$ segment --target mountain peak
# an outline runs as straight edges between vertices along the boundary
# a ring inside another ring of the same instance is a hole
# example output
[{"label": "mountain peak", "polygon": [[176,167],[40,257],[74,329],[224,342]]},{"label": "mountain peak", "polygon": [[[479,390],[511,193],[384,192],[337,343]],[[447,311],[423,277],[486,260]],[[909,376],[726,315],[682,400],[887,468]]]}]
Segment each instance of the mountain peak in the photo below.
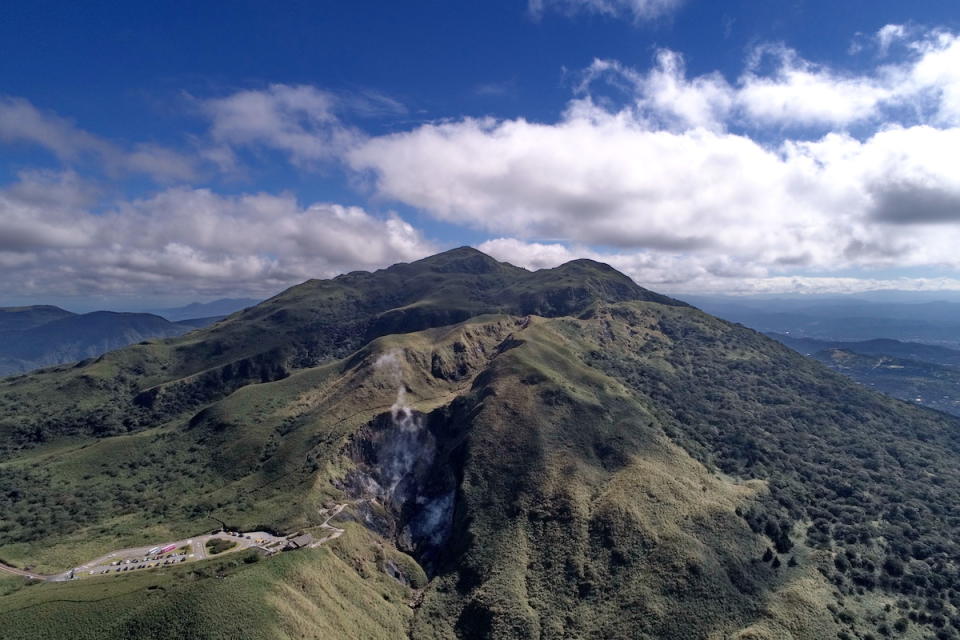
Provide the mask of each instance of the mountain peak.
[{"label": "mountain peak", "polygon": [[468,273],[472,274],[493,273],[511,267],[503,263],[499,262],[492,257],[472,247],[466,246],[457,247],[417,261],[411,264],[429,267],[432,270],[443,273]]}]

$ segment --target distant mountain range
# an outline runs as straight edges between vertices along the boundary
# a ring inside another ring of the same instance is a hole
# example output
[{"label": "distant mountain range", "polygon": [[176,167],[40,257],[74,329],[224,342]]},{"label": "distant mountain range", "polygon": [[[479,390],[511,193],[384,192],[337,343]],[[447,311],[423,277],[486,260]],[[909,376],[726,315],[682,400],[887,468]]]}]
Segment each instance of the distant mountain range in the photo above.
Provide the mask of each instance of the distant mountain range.
[{"label": "distant mountain range", "polygon": [[19,331],[26,330],[54,321],[72,317],[77,315],[58,307],[49,305],[38,305],[22,307],[0,307],[0,332]]},{"label": "distant mountain range", "polygon": [[960,368],[960,350],[918,343],[914,343],[884,338],[854,342],[818,340],[809,338],[799,338],[785,334],[768,333],[769,336],[805,355],[810,355],[829,350],[843,350],[865,355],[884,356],[913,360],[951,367]]},{"label": "distant mountain range", "polygon": [[960,416],[960,351],[941,347],[884,339],[856,342],[821,341],[807,338],[795,338],[786,335],[770,333],[769,336],[800,352],[861,383],[900,399]]},{"label": "distant mountain range", "polygon": [[757,330],[857,381],[899,399],[960,416],[960,302],[949,300],[924,300],[902,293],[892,299],[877,299],[877,295],[788,298],[711,296],[686,296],[687,301],[710,313]]},{"label": "distant mountain range", "polygon": [[149,310],[145,312],[158,315],[172,322],[178,322],[191,319],[201,318],[224,317],[233,313],[258,304],[260,300],[249,298],[224,298],[205,303],[192,303],[184,306],[164,309]]},{"label": "distant mountain range", "polygon": [[196,318],[175,323],[154,314],[99,311],[83,314],[76,314],[54,306],[43,306],[0,308],[0,376],[27,372],[42,367],[72,362],[98,356],[106,352],[149,339],[175,337],[197,328],[211,324],[220,318]]},{"label": "distant mountain range", "polygon": [[15,307],[0,307],[0,376],[23,373],[42,367],[67,363],[98,356],[106,352],[149,339],[176,337],[194,329],[205,327],[235,312],[257,304],[259,300],[248,298],[224,298],[205,303],[193,303],[183,306],[136,313],[105,311],[77,314],[53,305],[42,305]]}]

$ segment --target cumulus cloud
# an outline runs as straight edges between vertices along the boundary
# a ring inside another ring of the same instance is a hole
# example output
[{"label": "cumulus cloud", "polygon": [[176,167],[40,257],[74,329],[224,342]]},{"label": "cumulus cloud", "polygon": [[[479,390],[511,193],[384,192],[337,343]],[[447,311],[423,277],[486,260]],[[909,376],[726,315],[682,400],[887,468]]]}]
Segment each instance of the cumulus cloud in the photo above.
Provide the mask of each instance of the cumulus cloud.
[{"label": "cumulus cloud", "polygon": [[[879,31],[876,37],[883,55],[887,55],[892,44],[896,42],[903,44],[900,61],[887,61],[866,73],[847,73],[805,60],[795,51],[781,45],[759,47],[752,53],[749,67],[733,88],[733,102],[739,109],[738,115],[748,123],[803,127],[812,125],[843,127],[860,123],[883,123],[960,125],[960,36],[940,29],[918,34],[909,40],[912,31],[900,25],[888,25]],[[757,70],[765,60],[773,70],[762,74]]]},{"label": "cumulus cloud", "polygon": [[135,173],[146,174],[160,181],[189,181],[197,176],[197,167],[193,158],[157,145],[139,145],[131,149],[125,149],[79,128],[70,121],[52,113],[42,111],[23,98],[0,97],[0,142],[34,144],[45,148],[67,163],[77,162],[86,157],[92,157],[112,174]]},{"label": "cumulus cloud", "polygon": [[539,18],[547,10],[556,10],[570,15],[582,12],[600,14],[615,17],[629,17],[636,21],[651,20],[673,12],[683,4],[685,0],[529,0],[528,8],[532,16]]},{"label": "cumulus cloud", "polygon": [[765,132],[774,126],[797,133],[822,132],[866,124],[879,125],[883,123],[960,125],[960,39],[953,33],[937,30],[908,41],[906,27],[891,25],[882,29],[877,37],[885,51],[897,40],[905,43],[900,62],[881,64],[866,73],[853,74],[805,60],[794,50],[781,44],[757,46],[750,52],[743,73],[731,82],[718,71],[688,78],[681,53],[665,49],[657,52],[651,69],[641,72],[611,60],[596,59],[583,73],[576,89],[582,95],[589,95],[598,81],[617,87],[629,96],[628,106],[640,117],[656,127],[678,129],[701,127],[716,130],[736,128]]},{"label": "cumulus cloud", "polygon": [[432,212],[435,217],[454,223],[466,223],[488,232],[525,238],[574,239],[592,245],[734,256],[745,264],[786,265],[829,268],[935,262],[960,266],[950,235],[918,227],[893,234],[882,223],[946,222],[939,197],[917,201],[915,213],[891,210],[889,193],[877,189],[884,184],[937,194],[959,192],[948,153],[960,140],[960,129],[940,130],[924,127],[882,130],[864,141],[836,133],[812,142],[788,142],[771,150],[744,136],[696,129],[678,133],[647,129],[623,113],[608,113],[594,107],[552,126],[516,121],[469,120],[421,127],[416,130],[372,140],[351,155],[355,167],[375,169],[380,193]]},{"label": "cumulus cloud", "polygon": [[917,223],[960,223],[960,190],[939,188],[935,186],[895,182],[878,185],[873,192],[876,202],[874,215],[880,221],[906,225]]},{"label": "cumulus cloud", "polygon": [[90,211],[91,191],[72,174],[28,173],[0,193],[0,260],[9,281],[18,283],[18,294],[73,295],[143,293],[175,290],[181,294],[216,295],[232,290],[265,295],[312,277],[323,277],[358,268],[368,268],[423,257],[434,250],[415,228],[397,216],[376,217],[359,208],[323,203],[302,206],[292,195],[259,193],[234,196],[219,195],[207,189],[170,188],[144,199],[118,203],[99,213]]},{"label": "cumulus cloud", "polygon": [[[736,79],[717,72],[690,76],[680,52],[658,50],[649,69],[637,70],[613,60],[595,60],[585,71],[557,122],[486,118],[453,119],[370,137],[348,122],[403,113],[404,105],[376,93],[338,95],[312,87],[277,84],[196,102],[211,126],[198,148],[200,161],[232,173],[249,158],[243,151],[275,151],[303,170],[343,161],[382,199],[400,201],[444,222],[481,230],[497,238],[480,246],[498,257],[535,268],[582,256],[605,260],[649,286],[671,290],[853,290],[853,279],[821,275],[840,270],[932,266],[959,269],[960,175],[955,171],[954,149],[960,148],[960,37],[943,30],[927,31],[892,25],[875,34],[873,68],[855,73],[809,61],[781,44],[754,48]],[[292,195],[259,193],[225,197],[204,189],[170,188],[137,200],[100,207],[98,192],[70,171],[28,174],[0,191],[0,265],[34,289],[73,287],[79,291],[170,286],[267,292],[299,280],[420,257],[434,249],[417,230],[397,216],[377,217],[361,209],[322,203],[303,207]],[[41,144],[69,163],[90,154],[131,171],[184,180],[194,166],[167,148],[145,145],[120,148],[20,99],[0,100],[0,141]],[[672,3],[545,0],[530,7],[650,16]],[[859,280],[876,289],[906,285],[904,281]],[[915,288],[950,287],[954,280],[915,281]],[[620,102],[600,93],[602,87],[618,90]]]},{"label": "cumulus cloud", "polygon": [[389,97],[369,92],[357,95],[342,97],[310,86],[275,84],[265,89],[242,90],[224,97],[201,101],[201,108],[211,121],[210,135],[215,144],[214,148],[257,147],[273,149],[286,154],[294,164],[306,168],[338,158],[348,149],[361,141],[363,136],[359,130],[344,123],[339,116],[341,109],[368,116],[386,113],[403,113],[403,106]]},{"label": "cumulus cloud", "polygon": [[[908,42],[909,59],[857,77],[812,64],[783,48],[766,49],[752,58],[742,77],[732,84],[716,73],[689,79],[678,53],[660,51],[652,69],[643,73],[610,61],[596,61],[586,72],[578,94],[557,123],[465,118],[366,140],[348,154],[348,162],[357,170],[370,172],[379,195],[410,204],[448,222],[467,225],[507,238],[492,246],[503,255],[508,242],[521,242],[526,258],[556,254],[569,242],[610,247],[641,281],[658,283],[776,277],[792,271],[939,265],[960,268],[956,222],[960,220],[960,185],[951,151],[960,147],[960,131],[950,115],[960,80],[945,61],[960,53],[960,38],[939,32]],[[618,108],[592,97],[590,86],[607,75],[631,90],[632,99]],[[841,126],[876,118],[873,129],[853,135]],[[884,110],[895,103],[902,123]],[[764,56],[776,63],[763,74]]]},{"label": "cumulus cloud", "polygon": [[[733,100],[741,110],[744,120],[754,125],[778,124],[797,127],[815,125],[844,126],[875,117],[880,106],[898,95],[896,82],[886,77],[844,75],[821,65],[816,65],[801,58],[795,51],[781,46],[760,48],[754,52],[754,65],[763,57],[772,57],[775,67],[771,74],[761,74],[751,69],[740,78]],[[884,71],[881,76],[890,76],[889,71]]]},{"label": "cumulus cloud", "polygon": [[607,82],[627,92],[635,102],[632,106],[637,118],[645,120],[649,127],[676,129],[699,127],[721,131],[734,106],[735,91],[722,75],[716,72],[691,79],[686,78],[685,64],[681,54],[668,50],[657,51],[654,65],[647,73],[641,73],[616,61],[596,59],[583,73],[576,92],[580,95],[590,95],[591,88],[599,81]]}]

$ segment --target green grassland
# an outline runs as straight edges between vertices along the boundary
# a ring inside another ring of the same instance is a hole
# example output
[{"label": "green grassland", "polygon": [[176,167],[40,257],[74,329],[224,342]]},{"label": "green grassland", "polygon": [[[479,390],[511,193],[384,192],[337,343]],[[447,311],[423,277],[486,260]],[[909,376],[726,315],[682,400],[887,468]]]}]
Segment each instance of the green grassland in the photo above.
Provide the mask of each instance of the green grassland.
[{"label": "green grassland", "polygon": [[27,585],[0,598],[0,624],[4,638],[144,639],[149,638],[204,640],[236,638],[273,639],[349,637],[353,638],[392,639],[407,633],[410,591],[377,571],[376,549],[369,543],[328,549],[308,550],[250,562],[250,555],[224,560],[214,559],[188,567],[71,582]]},{"label": "green grassland", "polygon": [[[329,484],[330,475],[340,473],[340,451],[351,432],[390,408],[395,399],[397,381],[372,366],[381,354],[403,348],[410,363],[432,366],[439,372],[446,366],[457,368],[470,359],[454,351],[454,344],[468,344],[476,366],[501,341],[516,321],[500,316],[484,316],[452,328],[378,339],[348,359],[298,371],[279,381],[247,386],[187,419],[177,420],[156,428],[103,438],[69,438],[70,444],[49,444],[23,449],[0,464],[0,477],[10,489],[0,500],[4,515],[0,523],[0,558],[19,566],[32,565],[39,571],[58,572],[116,548],[187,537],[218,527],[221,520],[238,529],[250,530],[262,528],[290,531],[318,524],[316,509],[338,495]],[[470,377],[442,379],[419,367],[408,366],[403,377],[414,390],[409,399],[424,411],[451,400],[470,383]]]}]

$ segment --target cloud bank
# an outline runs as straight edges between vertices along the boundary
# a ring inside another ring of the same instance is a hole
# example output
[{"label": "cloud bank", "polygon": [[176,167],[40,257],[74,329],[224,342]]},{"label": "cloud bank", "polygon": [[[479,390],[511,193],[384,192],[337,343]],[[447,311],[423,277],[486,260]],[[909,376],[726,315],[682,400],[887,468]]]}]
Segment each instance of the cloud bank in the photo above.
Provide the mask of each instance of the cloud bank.
[{"label": "cloud bank", "polygon": [[[347,155],[352,168],[372,174],[379,196],[407,203],[445,221],[467,225],[513,241],[510,252],[519,263],[530,263],[556,242],[612,248],[595,256],[635,254],[635,261],[659,266],[635,271],[645,283],[713,286],[714,279],[773,278],[795,272],[932,266],[959,269],[960,178],[953,159],[960,137],[960,38],[939,30],[912,40],[891,37],[889,29],[877,36],[878,47],[901,46],[900,63],[885,63],[862,75],[850,75],[805,61],[794,51],[763,46],[752,54],[742,76],[732,84],[718,74],[687,77],[680,54],[661,50],[652,69],[643,73],[610,61],[597,61],[586,70],[579,91],[558,123],[466,118],[366,140]],[[630,93],[625,105],[614,107],[591,90],[604,77]],[[774,66],[760,70],[772,54]]]},{"label": "cloud bank", "polygon": [[0,191],[0,260],[7,283],[15,283],[18,295],[115,295],[176,292],[181,295],[217,295],[231,291],[265,295],[312,277],[327,277],[358,268],[371,268],[422,257],[436,250],[417,230],[397,216],[376,217],[359,208],[323,203],[301,206],[293,195],[258,193],[234,196],[219,195],[209,190],[174,186],[143,199],[117,203],[100,214],[87,209],[97,195],[72,173],[33,172],[21,175],[18,182]]}]

